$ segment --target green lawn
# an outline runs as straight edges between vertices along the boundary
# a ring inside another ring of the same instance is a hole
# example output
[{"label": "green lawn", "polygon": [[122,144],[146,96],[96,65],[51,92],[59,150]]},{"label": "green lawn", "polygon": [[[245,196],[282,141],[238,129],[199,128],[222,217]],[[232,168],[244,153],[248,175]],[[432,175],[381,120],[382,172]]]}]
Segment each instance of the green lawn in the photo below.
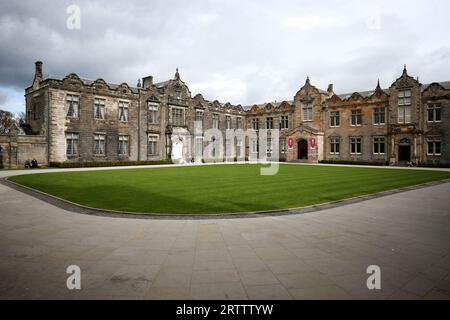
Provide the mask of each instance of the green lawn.
[{"label": "green lawn", "polygon": [[279,174],[272,176],[260,176],[260,165],[225,165],[131,169],[98,171],[48,173],[16,176],[9,179],[13,181],[79,204],[97,208],[134,212],[191,214],[224,213],[271,210],[306,206],[428,182],[450,178],[450,172],[415,170],[399,170],[375,168],[292,165],[280,165]]}]

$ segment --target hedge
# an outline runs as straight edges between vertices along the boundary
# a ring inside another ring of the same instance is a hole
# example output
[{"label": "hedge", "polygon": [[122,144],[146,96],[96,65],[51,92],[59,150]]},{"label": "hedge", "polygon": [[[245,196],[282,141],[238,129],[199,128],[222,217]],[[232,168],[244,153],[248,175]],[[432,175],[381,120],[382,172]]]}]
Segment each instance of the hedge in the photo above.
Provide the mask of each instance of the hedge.
[{"label": "hedge", "polygon": [[120,166],[124,166],[147,165],[155,165],[168,164],[172,164],[171,160],[148,160],[144,161],[106,161],[84,162],[50,162],[48,167],[61,168],[74,168],[93,167],[97,167]]},{"label": "hedge", "polygon": [[436,168],[450,168],[450,163],[421,163],[417,166],[421,167]]},{"label": "hedge", "polygon": [[381,162],[379,161],[376,162],[362,161],[340,160],[322,160],[318,162],[324,164],[335,164],[354,165],[363,165],[382,166],[388,166],[390,162],[386,161]]}]

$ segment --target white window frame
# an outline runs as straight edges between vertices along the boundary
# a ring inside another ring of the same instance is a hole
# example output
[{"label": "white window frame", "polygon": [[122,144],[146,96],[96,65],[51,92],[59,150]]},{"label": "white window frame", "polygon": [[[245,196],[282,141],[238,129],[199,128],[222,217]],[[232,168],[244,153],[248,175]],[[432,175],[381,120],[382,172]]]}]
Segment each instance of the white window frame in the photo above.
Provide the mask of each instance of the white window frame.
[{"label": "white window frame", "polygon": [[[106,100],[103,98],[94,98],[94,119],[97,120],[105,120],[105,108]],[[100,114],[100,117],[97,116]]]},{"label": "white window frame", "polygon": [[274,118],[272,117],[266,117],[266,129],[270,129],[268,130],[274,129]]},{"label": "white window frame", "polygon": [[[340,126],[340,111],[330,111],[330,127],[335,128],[341,127]],[[338,124],[336,124],[336,119],[338,120]],[[334,119],[334,123],[333,125],[333,121]]]},{"label": "white window frame", "polygon": [[[352,109],[350,115],[350,125],[353,127],[357,127],[362,126],[363,119],[362,118],[362,113],[361,109]],[[353,120],[355,120],[355,124],[354,122]],[[360,121],[357,120],[359,119]]]},{"label": "white window frame", "polygon": [[157,103],[152,102],[148,102],[148,113],[147,122],[150,124],[158,124],[159,104]]},{"label": "white window frame", "polygon": [[[185,120],[186,115],[185,108],[181,107],[179,107],[171,106],[171,121],[173,126],[185,126],[186,121]],[[179,119],[177,114],[174,114],[174,111],[178,111],[181,112],[181,116]],[[178,120],[182,120],[181,121],[179,124]],[[175,121],[176,120],[178,121]]]},{"label": "white window frame", "polygon": [[204,111],[202,110],[196,110],[195,113],[195,123],[197,128],[203,128],[204,120]]},{"label": "white window frame", "polygon": [[[439,137],[427,137],[427,155],[430,156],[441,156],[442,154],[442,139]],[[431,154],[429,151],[430,142],[432,145],[433,152]],[[439,143],[439,152],[436,152],[436,143]]]},{"label": "white window frame", "polygon": [[[378,126],[382,126],[386,124],[386,108],[384,107],[377,107],[373,109],[373,125]],[[383,122],[376,122],[376,120],[377,114],[379,118],[382,114],[383,116]],[[377,112],[377,110],[383,110],[382,112],[378,112],[378,115]]]},{"label": "white window frame", "polygon": [[[150,134],[148,135],[147,144],[147,153],[149,156],[153,156],[158,155],[158,151],[157,148],[158,144],[159,136],[155,134]],[[153,147],[152,148],[149,146],[153,145]]]},{"label": "white window frame", "polygon": [[302,103],[302,112],[303,122],[312,122],[313,120],[313,106],[312,102],[308,102],[306,103]]},{"label": "white window frame", "polygon": [[106,134],[102,133],[94,133],[94,137],[93,139],[94,143],[93,145],[94,149],[93,152],[95,156],[102,156],[106,155]]},{"label": "white window frame", "polygon": [[[382,136],[374,136],[373,139],[373,146],[372,151],[373,155],[385,155],[386,151],[386,137]],[[383,145],[383,151],[385,152],[380,152],[380,146]],[[378,152],[375,151],[375,146],[378,145]]]},{"label": "white window frame", "polygon": [[[427,122],[430,123],[440,123],[442,120],[442,109],[441,105],[437,104],[429,104],[431,105],[427,105],[426,111],[427,115],[426,113]],[[429,120],[429,111],[432,111],[433,115],[433,119],[431,120]],[[438,121],[436,118],[437,110],[439,110],[439,114],[440,116]]]},{"label": "white window frame", "polygon": [[[330,137],[330,154],[333,155],[340,155],[340,139],[341,141],[340,137]],[[336,150],[336,145],[338,150],[339,149],[337,152]]]},{"label": "white window frame", "polygon": [[398,123],[400,124],[404,124],[411,123],[412,119],[412,93],[411,89],[406,89],[404,90],[400,90],[398,93],[398,98],[397,96],[398,102],[397,110],[398,114]]},{"label": "white window frame", "polygon": [[[362,153],[362,137],[350,137],[350,154],[353,155],[361,155]],[[352,145],[355,144],[355,152],[352,151]],[[356,147],[359,145],[360,152],[358,152],[358,148]]]},{"label": "white window frame", "polygon": [[225,121],[226,125],[226,129],[232,129],[232,121],[231,116],[227,115],[226,116]]},{"label": "white window frame", "polygon": [[126,101],[119,100],[118,105],[118,120],[125,123],[129,121],[129,103],[130,102]]},{"label": "white window frame", "polygon": [[283,130],[288,130],[289,128],[289,116],[287,115],[282,115],[280,119],[280,129]]},{"label": "white window frame", "polygon": [[215,129],[219,129],[219,114],[217,113],[213,113],[212,118],[213,123],[212,124],[212,128]]},{"label": "white window frame", "polygon": [[[68,132],[67,134],[66,132],[66,155],[69,156],[77,156],[79,152],[79,133]],[[71,141],[70,144],[70,152],[67,152],[69,148],[69,140]]]},{"label": "white window frame", "polygon": [[259,118],[253,118],[252,121],[252,129],[256,131],[260,130],[259,129]]},{"label": "white window frame", "polygon": [[[121,134],[118,137],[118,155],[121,156],[128,156],[129,154],[129,135],[125,135]],[[123,150],[125,149],[125,151]],[[124,147],[125,145],[125,148]]]},{"label": "white window frame", "polygon": [[236,117],[236,129],[243,129],[242,124],[242,117]]},{"label": "white window frame", "polygon": [[[80,114],[80,95],[68,94],[66,96],[66,102],[67,110],[66,117],[71,118],[75,118],[73,119],[79,118]],[[71,115],[69,115],[69,111],[71,110],[72,107],[73,114]]]}]

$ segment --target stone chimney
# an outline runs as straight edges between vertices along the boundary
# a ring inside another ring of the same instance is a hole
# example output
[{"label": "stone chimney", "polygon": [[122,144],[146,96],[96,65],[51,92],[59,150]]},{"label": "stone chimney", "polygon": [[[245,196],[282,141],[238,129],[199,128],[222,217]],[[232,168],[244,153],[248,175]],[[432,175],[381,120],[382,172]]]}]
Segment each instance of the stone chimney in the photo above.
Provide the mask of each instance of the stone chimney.
[{"label": "stone chimney", "polygon": [[144,77],[142,83],[142,87],[145,89],[151,87],[153,84],[153,76],[146,76],[148,77]]},{"label": "stone chimney", "polygon": [[43,63],[40,61],[36,61],[35,64],[35,79],[39,79],[40,82],[43,79],[42,68]]},{"label": "stone chimney", "polygon": [[333,88],[333,84],[329,84],[327,90],[327,92],[331,94],[334,93]]}]

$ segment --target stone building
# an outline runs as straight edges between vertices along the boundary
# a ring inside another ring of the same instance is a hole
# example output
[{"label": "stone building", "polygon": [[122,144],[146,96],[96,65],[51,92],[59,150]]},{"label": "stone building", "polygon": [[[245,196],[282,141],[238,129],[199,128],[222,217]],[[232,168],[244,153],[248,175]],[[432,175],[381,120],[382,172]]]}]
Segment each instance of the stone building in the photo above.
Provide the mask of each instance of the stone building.
[{"label": "stone building", "polygon": [[[155,84],[152,76],[145,77],[134,88],[125,83],[119,85],[107,83],[102,79],[86,80],[73,73],[61,79],[43,78],[42,62],[36,62],[33,84],[25,89],[27,136],[15,138],[0,137],[3,159],[10,159],[6,166],[22,165],[23,159],[38,157],[41,163],[60,162],[156,160],[171,159],[176,162],[203,161],[220,161],[253,158],[266,152],[270,155],[278,149],[281,161],[344,161],[400,165],[415,162],[421,164],[450,164],[450,82],[432,83],[425,86],[409,75],[405,67],[400,77],[388,89],[382,89],[378,83],[373,91],[357,92],[350,94],[336,94],[331,83],[326,91],[315,87],[308,78],[291,100],[248,106],[234,105],[207,100],[200,94],[193,96],[177,70],[173,79]],[[260,150],[258,136],[226,140],[227,129],[244,130],[257,134],[262,129],[279,130],[279,148],[272,148],[276,143],[269,132],[267,150]],[[27,140],[21,156],[10,157],[15,152],[12,146],[18,140]],[[219,135],[208,135],[203,132],[208,129],[216,129],[225,139],[216,139]],[[224,151],[218,146],[223,143]],[[202,152],[209,146],[208,153]]]}]

